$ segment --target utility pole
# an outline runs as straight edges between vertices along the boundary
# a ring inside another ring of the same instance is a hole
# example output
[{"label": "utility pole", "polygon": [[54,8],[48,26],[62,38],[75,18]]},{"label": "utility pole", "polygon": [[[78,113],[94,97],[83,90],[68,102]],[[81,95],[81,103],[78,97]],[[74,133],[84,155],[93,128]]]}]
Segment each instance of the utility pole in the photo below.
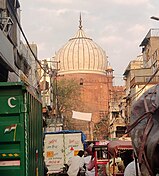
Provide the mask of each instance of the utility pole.
[{"label": "utility pole", "polygon": [[[50,60],[49,61],[45,59],[42,64],[43,66],[44,73],[43,74],[43,79],[42,83],[43,87],[42,96],[43,104],[43,108],[47,108],[46,109],[47,112],[49,106],[50,108],[48,116],[50,118],[50,122],[48,127],[52,127],[54,129],[50,129],[54,131],[60,130],[58,128],[57,130],[57,125],[60,129],[63,126],[63,124],[60,110],[59,109],[58,91],[58,81],[57,76],[58,78],[59,63],[58,61],[54,61]],[[46,87],[48,82],[47,81],[51,82],[50,83],[50,86],[47,90]],[[48,101],[48,97],[49,99],[51,101]],[[49,63],[51,64],[48,64]]]},{"label": "utility pole", "polygon": [[58,81],[57,81],[59,66],[58,67],[59,62],[57,61],[47,61],[53,64],[53,67],[50,68],[50,74],[49,72],[50,82],[50,104],[52,108],[52,113],[51,117],[52,119],[52,123],[54,126],[55,132],[57,129],[57,125],[59,122],[59,118],[61,115],[59,109],[58,94]]},{"label": "utility pole", "polygon": [[61,113],[59,109],[59,102],[58,95],[59,97],[58,92],[58,80],[57,79],[58,77],[59,63],[60,62],[54,61],[56,63],[56,67],[54,76],[53,80],[54,78],[55,92],[55,115],[56,119],[55,124],[55,132],[58,124],[60,125],[61,123],[63,125],[62,121],[60,120],[62,120]]},{"label": "utility pole", "polygon": [[43,77],[43,107],[46,107],[46,79],[47,73],[46,75],[48,68],[48,64],[45,58],[43,65],[44,72]]}]

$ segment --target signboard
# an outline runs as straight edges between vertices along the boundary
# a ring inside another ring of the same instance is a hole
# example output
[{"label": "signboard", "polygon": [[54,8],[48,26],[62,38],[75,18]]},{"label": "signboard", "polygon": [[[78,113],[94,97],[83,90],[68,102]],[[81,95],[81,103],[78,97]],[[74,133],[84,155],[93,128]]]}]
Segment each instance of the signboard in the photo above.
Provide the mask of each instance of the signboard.
[{"label": "signboard", "polygon": [[44,143],[45,149],[44,147],[45,153],[45,161],[48,168],[48,170],[53,170],[58,172],[59,171],[62,169],[64,163],[63,162],[63,157],[64,153],[63,148],[63,134],[48,134],[47,136],[46,134],[45,141],[45,145]]},{"label": "signboard", "polygon": [[70,158],[77,155],[79,150],[83,150],[83,145],[81,141],[81,133],[75,133],[71,134],[65,134],[65,143],[66,159],[66,164]]},{"label": "signboard", "polygon": [[7,161],[9,160],[5,161],[0,161],[0,166],[20,166],[20,160],[13,160]]}]

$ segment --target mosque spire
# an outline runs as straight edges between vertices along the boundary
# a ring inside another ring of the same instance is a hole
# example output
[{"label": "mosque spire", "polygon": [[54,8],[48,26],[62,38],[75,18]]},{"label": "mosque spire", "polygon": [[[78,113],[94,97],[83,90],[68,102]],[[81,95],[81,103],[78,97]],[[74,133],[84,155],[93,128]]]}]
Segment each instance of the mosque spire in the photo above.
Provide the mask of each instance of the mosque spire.
[{"label": "mosque spire", "polygon": [[82,29],[82,23],[81,14],[80,12],[80,16],[79,25],[79,29]]}]

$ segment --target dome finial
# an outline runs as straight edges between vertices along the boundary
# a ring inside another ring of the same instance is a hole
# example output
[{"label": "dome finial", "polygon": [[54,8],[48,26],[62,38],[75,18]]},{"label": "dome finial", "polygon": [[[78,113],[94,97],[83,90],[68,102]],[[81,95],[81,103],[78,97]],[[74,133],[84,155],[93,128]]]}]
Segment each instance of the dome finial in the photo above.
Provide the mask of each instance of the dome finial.
[{"label": "dome finial", "polygon": [[80,16],[79,25],[79,29],[82,29],[82,23],[81,14],[80,12]]}]

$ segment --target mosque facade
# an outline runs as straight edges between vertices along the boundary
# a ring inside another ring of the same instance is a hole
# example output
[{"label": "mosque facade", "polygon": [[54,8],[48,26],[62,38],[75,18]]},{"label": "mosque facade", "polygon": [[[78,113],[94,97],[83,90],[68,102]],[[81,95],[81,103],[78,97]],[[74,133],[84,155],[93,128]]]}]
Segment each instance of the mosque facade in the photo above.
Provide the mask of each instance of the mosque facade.
[{"label": "mosque facade", "polygon": [[[84,113],[91,113],[92,117],[91,121],[79,120],[71,118],[70,121],[73,125],[72,124],[74,130],[82,130],[87,136],[87,140],[94,140],[105,139],[107,136],[107,124],[109,108],[110,95],[113,85],[113,70],[108,63],[109,63],[108,58],[105,51],[101,47],[85,34],[84,29],[83,31],[81,16],[80,17],[79,24],[79,28],[74,37],[73,37],[56,53],[55,58],[56,61],[59,62],[58,71],[58,75],[64,75],[58,78],[61,79],[76,79],[79,84],[81,88],[81,94],[80,94],[82,102]],[[75,111],[81,112],[81,109],[76,108]]]}]

